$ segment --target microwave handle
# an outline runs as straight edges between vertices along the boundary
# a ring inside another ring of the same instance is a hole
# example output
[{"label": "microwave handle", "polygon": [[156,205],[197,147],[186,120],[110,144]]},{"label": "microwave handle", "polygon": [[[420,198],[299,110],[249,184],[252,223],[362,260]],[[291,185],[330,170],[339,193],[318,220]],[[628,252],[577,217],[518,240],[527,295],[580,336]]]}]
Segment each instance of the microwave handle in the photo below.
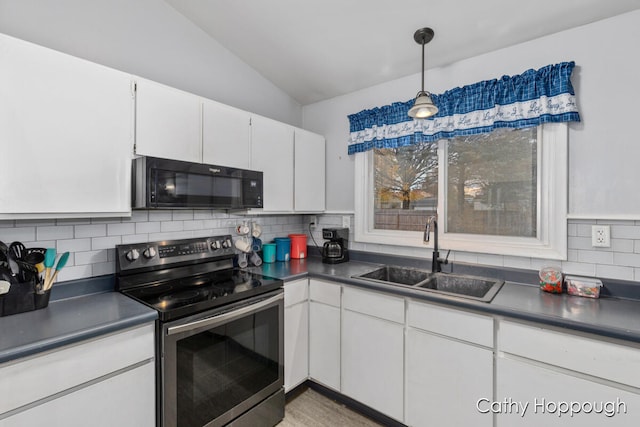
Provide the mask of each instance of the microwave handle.
[{"label": "microwave handle", "polygon": [[167,335],[169,336],[183,332],[203,327],[216,326],[223,323],[231,321],[257,311],[285,298],[282,292],[280,294],[260,301],[256,303],[219,315],[202,319],[182,325],[173,326],[167,329]]}]

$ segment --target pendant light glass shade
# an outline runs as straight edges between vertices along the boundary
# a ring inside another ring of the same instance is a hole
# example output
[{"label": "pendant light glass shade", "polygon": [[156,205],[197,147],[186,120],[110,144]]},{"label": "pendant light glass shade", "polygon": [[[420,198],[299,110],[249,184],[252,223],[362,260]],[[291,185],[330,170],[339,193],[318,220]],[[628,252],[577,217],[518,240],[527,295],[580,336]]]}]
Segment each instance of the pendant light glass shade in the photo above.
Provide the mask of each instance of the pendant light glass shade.
[{"label": "pendant light glass shade", "polygon": [[438,113],[438,109],[432,101],[430,93],[424,90],[424,48],[425,44],[431,41],[434,35],[434,31],[430,28],[425,28],[418,29],[414,34],[414,40],[422,46],[422,90],[417,95],[412,108],[408,111],[408,115],[413,118],[422,119],[430,117]]},{"label": "pendant light glass shade", "polygon": [[408,115],[413,118],[423,119],[430,117],[434,115],[438,112],[438,108],[434,105],[431,98],[430,93],[420,91],[416,97],[413,107],[408,111]]}]

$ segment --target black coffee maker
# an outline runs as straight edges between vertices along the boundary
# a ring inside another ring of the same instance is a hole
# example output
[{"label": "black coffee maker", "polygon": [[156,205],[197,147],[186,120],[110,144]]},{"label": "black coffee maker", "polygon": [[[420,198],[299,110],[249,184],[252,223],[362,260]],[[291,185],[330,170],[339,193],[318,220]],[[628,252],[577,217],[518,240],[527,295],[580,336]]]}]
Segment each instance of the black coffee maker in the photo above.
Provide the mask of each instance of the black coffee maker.
[{"label": "black coffee maker", "polygon": [[323,239],[330,241],[324,243],[322,253],[322,263],[335,264],[349,261],[348,248],[349,228],[322,228]]}]

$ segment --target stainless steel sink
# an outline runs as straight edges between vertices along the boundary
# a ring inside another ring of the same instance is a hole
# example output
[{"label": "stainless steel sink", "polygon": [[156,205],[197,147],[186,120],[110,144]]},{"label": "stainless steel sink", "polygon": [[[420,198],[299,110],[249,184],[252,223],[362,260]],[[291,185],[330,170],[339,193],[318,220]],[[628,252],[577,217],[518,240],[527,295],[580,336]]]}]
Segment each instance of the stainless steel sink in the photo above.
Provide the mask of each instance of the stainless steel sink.
[{"label": "stainless steel sink", "polygon": [[382,283],[409,286],[415,289],[446,295],[456,296],[483,302],[490,302],[503,285],[505,281],[467,275],[444,273],[434,273],[423,270],[391,266],[384,266],[373,271],[351,277]]},{"label": "stainless steel sink", "polygon": [[422,289],[444,293],[472,299],[484,302],[490,302],[500,289],[505,281],[481,277],[454,274],[440,273],[435,273],[425,282],[416,284],[415,286]]},{"label": "stainless steel sink", "polygon": [[432,274],[431,272],[414,269],[391,266],[385,266],[361,275],[353,276],[355,278],[359,278],[378,282],[400,284],[413,286],[424,283],[431,278]]}]

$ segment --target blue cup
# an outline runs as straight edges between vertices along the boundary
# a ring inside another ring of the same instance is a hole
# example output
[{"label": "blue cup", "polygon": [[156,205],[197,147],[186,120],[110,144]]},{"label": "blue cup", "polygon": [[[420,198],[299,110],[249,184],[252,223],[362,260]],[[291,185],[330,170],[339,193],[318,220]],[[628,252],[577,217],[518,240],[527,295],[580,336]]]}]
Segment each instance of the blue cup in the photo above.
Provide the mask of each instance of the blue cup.
[{"label": "blue cup", "polygon": [[276,244],[274,243],[266,243],[262,245],[263,257],[263,262],[266,263],[274,263],[276,260]]},{"label": "blue cup", "polygon": [[290,238],[286,237],[274,238],[276,246],[276,261],[289,261],[290,257]]}]

